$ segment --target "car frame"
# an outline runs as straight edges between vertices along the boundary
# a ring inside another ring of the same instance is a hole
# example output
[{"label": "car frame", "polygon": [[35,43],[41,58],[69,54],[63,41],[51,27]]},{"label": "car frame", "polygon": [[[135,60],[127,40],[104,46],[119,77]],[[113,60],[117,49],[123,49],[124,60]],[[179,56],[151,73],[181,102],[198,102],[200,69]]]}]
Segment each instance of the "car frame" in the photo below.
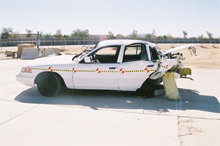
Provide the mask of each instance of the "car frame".
[{"label": "car frame", "polygon": [[154,94],[156,85],[163,81],[162,77],[168,72],[174,72],[176,78],[181,77],[184,73],[184,68],[181,62],[184,56],[180,53],[172,53],[181,49],[188,48],[192,50],[192,52],[196,53],[196,48],[192,45],[186,45],[162,52],[158,50],[155,44],[146,41],[136,40],[106,40],[98,43],[95,47],[86,49],[81,53],[77,55],[65,55],[53,57],[47,57],[36,59],[24,65],[21,70],[16,76],[17,81],[28,86],[37,86],[39,92],[44,96],[53,96],[58,94],[64,85],[65,86],[70,89],[108,90],[131,91],[137,91],[142,95],[152,97]]}]

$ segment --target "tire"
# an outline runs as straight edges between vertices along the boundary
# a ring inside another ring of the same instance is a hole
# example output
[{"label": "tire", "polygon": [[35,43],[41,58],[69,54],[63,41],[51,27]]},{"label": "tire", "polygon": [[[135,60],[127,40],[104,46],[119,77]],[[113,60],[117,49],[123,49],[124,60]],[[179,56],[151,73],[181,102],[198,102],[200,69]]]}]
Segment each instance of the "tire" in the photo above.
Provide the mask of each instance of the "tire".
[{"label": "tire", "polygon": [[149,97],[153,98],[154,96],[154,95],[156,88],[155,81],[153,80],[149,80],[146,82],[148,82],[146,86],[146,88],[145,97]]},{"label": "tire", "polygon": [[38,90],[39,91],[41,95],[46,96],[53,96],[58,95],[61,90],[62,86],[62,82],[60,77],[59,76],[59,75],[52,73],[43,73],[41,74],[37,77],[37,78],[36,82]]},{"label": "tire", "polygon": [[143,83],[143,84],[141,88],[137,90],[138,94],[142,96],[144,96],[148,98],[153,98],[154,96],[154,95],[156,88],[156,82],[154,80],[148,79]]}]

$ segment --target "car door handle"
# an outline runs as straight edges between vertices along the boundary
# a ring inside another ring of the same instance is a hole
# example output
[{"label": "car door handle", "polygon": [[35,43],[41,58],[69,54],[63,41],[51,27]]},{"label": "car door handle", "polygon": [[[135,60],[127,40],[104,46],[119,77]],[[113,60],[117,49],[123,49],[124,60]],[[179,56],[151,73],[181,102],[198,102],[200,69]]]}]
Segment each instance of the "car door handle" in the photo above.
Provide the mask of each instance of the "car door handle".
[{"label": "car door handle", "polygon": [[153,67],[155,65],[147,65],[147,67]]},{"label": "car door handle", "polygon": [[117,69],[117,67],[109,67],[109,69]]}]

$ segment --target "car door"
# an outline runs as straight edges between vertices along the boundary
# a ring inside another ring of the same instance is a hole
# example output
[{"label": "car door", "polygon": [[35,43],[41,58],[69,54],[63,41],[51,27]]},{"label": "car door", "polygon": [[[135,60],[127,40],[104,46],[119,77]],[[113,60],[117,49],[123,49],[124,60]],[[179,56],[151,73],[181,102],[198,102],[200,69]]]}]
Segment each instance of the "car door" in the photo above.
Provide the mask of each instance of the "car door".
[{"label": "car door", "polygon": [[157,67],[157,63],[155,63],[151,61],[150,60],[149,48],[147,44],[143,44],[139,43],[138,44],[134,44],[126,46],[123,49],[123,58],[122,56],[119,72],[119,89],[122,90],[135,91],[139,88],[141,87],[144,82],[149,76],[151,73],[155,71]]},{"label": "car door", "polygon": [[73,83],[75,88],[78,89],[99,89],[114,90],[118,90],[118,75],[119,69],[118,56],[121,46],[108,46],[100,48],[86,56],[86,57],[91,59],[91,63],[85,63],[85,61],[83,60],[76,64],[74,68],[73,75]]}]

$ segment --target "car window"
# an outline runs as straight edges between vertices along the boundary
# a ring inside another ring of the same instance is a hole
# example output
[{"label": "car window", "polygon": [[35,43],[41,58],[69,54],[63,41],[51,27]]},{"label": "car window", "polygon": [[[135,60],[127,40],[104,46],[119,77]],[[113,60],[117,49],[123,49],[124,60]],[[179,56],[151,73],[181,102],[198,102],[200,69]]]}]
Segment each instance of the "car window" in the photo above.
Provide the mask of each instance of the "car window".
[{"label": "car window", "polygon": [[116,55],[117,49],[119,47],[105,47],[107,48],[103,48],[97,51],[96,54],[97,55]]},{"label": "car window", "polygon": [[129,62],[133,61],[146,60],[146,61],[148,60],[146,48],[145,44],[135,44],[127,46],[126,45],[123,59],[123,62]]},{"label": "car window", "polygon": [[158,55],[155,47],[150,47],[150,53],[152,62],[153,61],[157,61],[159,58],[159,56]]},{"label": "car window", "polygon": [[[118,56],[120,49],[121,46],[106,46],[108,47],[104,47],[94,52],[87,57],[90,57],[91,61],[91,63],[117,63]],[[83,60],[79,63],[84,63],[84,60]]]}]

